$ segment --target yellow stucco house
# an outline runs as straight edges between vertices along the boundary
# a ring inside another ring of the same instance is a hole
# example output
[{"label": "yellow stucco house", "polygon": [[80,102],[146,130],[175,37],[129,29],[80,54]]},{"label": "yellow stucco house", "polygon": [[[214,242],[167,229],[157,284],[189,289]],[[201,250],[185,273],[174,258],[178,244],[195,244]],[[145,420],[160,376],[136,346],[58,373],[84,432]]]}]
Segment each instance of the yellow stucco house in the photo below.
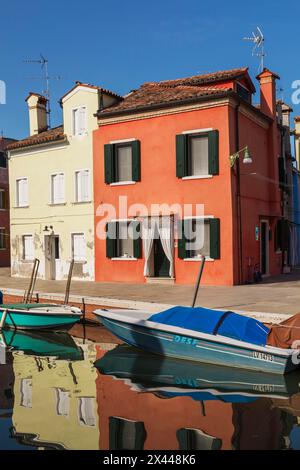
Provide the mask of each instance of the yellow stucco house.
[{"label": "yellow stucco house", "polygon": [[8,147],[10,194],[11,239],[11,272],[13,276],[27,276],[31,273],[33,260],[37,257],[40,261],[38,277],[45,279],[63,279],[67,277],[71,258],[75,261],[73,274],[74,278],[89,280],[94,280],[94,215],[93,192],[93,132],[97,127],[97,119],[95,114],[99,108],[105,108],[121,98],[117,95],[100,87],[76,82],[75,86],[61,98],[63,125],[48,130],[47,121],[47,100],[41,95],[31,92],[26,99],[29,111],[30,137],[12,144]]}]

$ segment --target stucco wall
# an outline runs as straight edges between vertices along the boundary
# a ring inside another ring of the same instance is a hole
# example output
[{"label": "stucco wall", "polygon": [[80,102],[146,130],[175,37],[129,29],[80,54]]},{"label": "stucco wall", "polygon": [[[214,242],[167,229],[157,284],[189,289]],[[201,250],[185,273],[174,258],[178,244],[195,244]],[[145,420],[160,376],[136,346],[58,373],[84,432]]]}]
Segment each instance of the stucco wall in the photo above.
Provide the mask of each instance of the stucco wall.
[{"label": "stucco wall", "polygon": [[[72,255],[71,242],[71,233],[85,233],[86,247],[86,262],[80,266],[75,266],[74,277],[81,277],[87,280],[94,280],[94,234],[93,187],[92,132],[98,124],[94,115],[98,107],[98,92],[87,88],[77,90],[64,99],[63,106],[64,125],[67,142],[35,147],[12,153],[9,163],[10,179],[11,220],[11,263],[13,275],[26,276],[31,272],[32,264],[22,261],[22,235],[27,234],[34,235],[35,256],[41,260],[39,272],[40,277],[45,278],[45,236],[51,232],[44,232],[44,227],[52,225],[54,234],[60,236],[60,260],[56,261],[57,269],[57,278],[62,279],[67,276],[70,260]],[[90,188],[91,202],[75,203],[75,170],[90,169]],[[52,173],[65,172],[65,204],[55,205],[50,205],[50,179]],[[87,108],[87,131],[85,135],[78,137],[73,137],[71,121],[73,108],[84,104]],[[28,177],[29,199],[29,206],[25,208],[16,208],[16,179],[22,177]]]}]

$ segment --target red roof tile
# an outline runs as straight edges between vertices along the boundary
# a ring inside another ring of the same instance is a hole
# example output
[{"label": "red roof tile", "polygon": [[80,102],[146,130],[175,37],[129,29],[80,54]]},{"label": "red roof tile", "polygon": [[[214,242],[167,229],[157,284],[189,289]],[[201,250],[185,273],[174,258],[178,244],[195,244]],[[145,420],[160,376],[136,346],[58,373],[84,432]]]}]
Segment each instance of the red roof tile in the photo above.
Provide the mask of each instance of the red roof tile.
[{"label": "red roof tile", "polygon": [[[98,110],[98,116],[110,115],[115,113],[138,110],[151,106],[155,106],[174,103],[204,97],[229,93],[233,89],[225,82],[229,82],[244,76],[248,78],[250,88],[254,90],[254,86],[248,74],[248,68],[243,68],[235,69],[207,74],[172,80],[168,80],[159,82],[151,82],[143,84],[139,89],[133,91],[124,97],[123,101],[102,110]],[[218,86],[224,82],[223,87]]]},{"label": "red roof tile", "polygon": [[7,150],[12,150],[24,147],[32,146],[45,143],[62,140],[66,138],[64,134],[63,126],[59,126],[50,130],[39,133],[22,140],[13,143],[7,146]]}]

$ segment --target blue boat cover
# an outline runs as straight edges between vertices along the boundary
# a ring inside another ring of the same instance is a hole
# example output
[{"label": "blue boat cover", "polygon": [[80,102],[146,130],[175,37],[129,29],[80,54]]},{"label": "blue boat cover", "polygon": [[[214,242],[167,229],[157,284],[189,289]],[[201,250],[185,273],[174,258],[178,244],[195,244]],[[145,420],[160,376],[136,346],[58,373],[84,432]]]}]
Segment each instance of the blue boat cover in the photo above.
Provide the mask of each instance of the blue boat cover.
[{"label": "blue boat cover", "polygon": [[221,401],[227,403],[251,403],[257,401],[258,397],[252,396],[248,396],[235,394],[219,395],[215,395],[209,392],[185,392],[187,393],[159,391],[159,395],[168,398],[185,397],[189,397],[196,401]]},{"label": "blue boat cover", "polygon": [[152,315],[149,319],[149,321],[196,331],[214,335],[218,334],[238,340],[258,345],[266,345],[269,329],[262,323],[252,318],[229,311],[219,311],[200,307],[194,308],[188,307],[176,306],[160,313]]}]

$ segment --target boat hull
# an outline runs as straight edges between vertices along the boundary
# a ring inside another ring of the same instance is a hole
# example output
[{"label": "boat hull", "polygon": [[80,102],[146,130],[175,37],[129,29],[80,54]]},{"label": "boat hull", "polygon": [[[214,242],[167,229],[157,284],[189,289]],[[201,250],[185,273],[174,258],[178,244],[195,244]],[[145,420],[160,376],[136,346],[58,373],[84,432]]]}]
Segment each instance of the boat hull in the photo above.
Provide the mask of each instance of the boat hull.
[{"label": "boat hull", "polygon": [[[55,313],[50,311],[38,311],[37,309],[27,310],[23,309],[18,311],[17,309],[8,309],[5,324],[5,328],[15,328],[24,330],[37,329],[46,329],[57,330],[62,329],[66,330],[70,328],[81,319],[81,314],[68,311],[60,313]],[[0,323],[4,312],[3,307],[0,311]]]},{"label": "boat hull", "polygon": [[253,348],[248,348],[221,342],[202,339],[188,335],[176,334],[168,331],[162,327],[161,329],[146,327],[113,319],[100,315],[102,324],[123,341],[128,344],[155,354],[206,363],[264,372],[266,373],[285,374],[298,367],[292,361],[292,355],[275,354],[272,350],[272,352],[257,350],[253,344]]}]

